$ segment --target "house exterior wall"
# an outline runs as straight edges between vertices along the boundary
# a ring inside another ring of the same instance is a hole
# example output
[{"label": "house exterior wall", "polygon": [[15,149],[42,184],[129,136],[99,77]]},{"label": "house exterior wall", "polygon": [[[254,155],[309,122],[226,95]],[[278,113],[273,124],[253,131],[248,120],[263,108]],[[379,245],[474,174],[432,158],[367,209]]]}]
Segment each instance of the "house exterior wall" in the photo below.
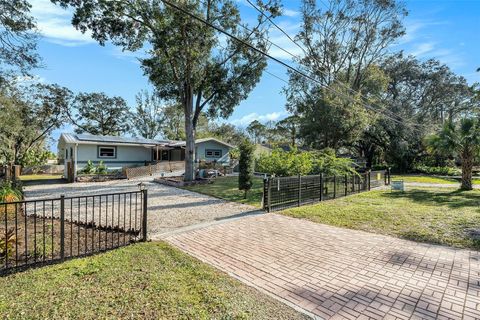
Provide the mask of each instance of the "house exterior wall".
[{"label": "house exterior wall", "polygon": [[222,160],[229,161],[228,156],[227,158],[223,157],[228,153],[230,149],[228,146],[224,145],[212,140],[213,141],[207,141],[199,143],[196,144],[196,149],[195,147],[196,153],[195,157],[197,160],[206,161],[210,161],[219,160],[219,158],[213,157],[207,157],[206,154],[206,150],[210,149],[213,150],[219,150],[223,151],[221,156]]},{"label": "house exterior wall", "polygon": [[105,145],[105,147],[116,147],[116,158],[105,158],[99,157],[98,150],[103,145],[83,144],[79,144],[77,152],[78,156],[77,161],[77,171],[82,169],[90,159],[96,166],[102,160],[109,170],[118,170],[124,167],[130,167],[141,166],[152,160],[152,149],[147,147],[139,146],[109,145]]}]

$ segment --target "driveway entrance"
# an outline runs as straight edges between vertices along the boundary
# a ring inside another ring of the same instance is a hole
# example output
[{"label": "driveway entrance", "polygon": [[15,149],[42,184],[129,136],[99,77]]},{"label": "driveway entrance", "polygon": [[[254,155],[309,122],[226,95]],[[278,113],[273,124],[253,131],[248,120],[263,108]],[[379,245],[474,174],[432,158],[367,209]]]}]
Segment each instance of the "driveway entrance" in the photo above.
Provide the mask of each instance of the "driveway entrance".
[{"label": "driveway entrance", "polygon": [[274,214],[264,214],[245,218],[169,236],[165,240],[184,251],[277,298],[304,311],[313,316],[323,318],[358,319],[411,319],[476,319],[480,319],[480,252],[454,249],[445,247],[418,243],[395,238],[328,226]]}]

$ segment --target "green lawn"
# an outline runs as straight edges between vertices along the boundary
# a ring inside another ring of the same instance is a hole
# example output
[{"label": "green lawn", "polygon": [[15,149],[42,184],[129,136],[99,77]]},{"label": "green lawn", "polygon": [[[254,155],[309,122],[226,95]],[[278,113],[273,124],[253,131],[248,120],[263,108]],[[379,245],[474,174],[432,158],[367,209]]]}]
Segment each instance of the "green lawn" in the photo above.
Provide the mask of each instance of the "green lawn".
[{"label": "green lawn", "polygon": [[25,181],[30,181],[49,180],[57,180],[62,179],[62,175],[43,174],[33,174],[31,175],[22,175],[20,176],[20,180]]},{"label": "green lawn", "polygon": [[[442,184],[459,184],[459,180],[454,178],[441,177],[422,175],[392,175],[392,180],[404,180],[404,182],[411,183],[421,183]],[[480,185],[480,178],[476,178],[472,181],[474,185],[475,184],[476,184]]]},{"label": "green lawn", "polygon": [[459,191],[452,189],[419,188],[415,189],[408,188],[406,192],[377,191],[366,192],[313,205],[284,210],[282,214],[298,218],[307,219],[316,222],[342,227],[395,236],[418,241],[468,248],[480,249],[480,191]]},{"label": "green lawn", "polygon": [[0,319],[6,319],[244,319],[301,319],[306,318],[286,306],[197,260],[162,242],[154,242],[133,245],[91,257],[67,261],[62,264],[36,269],[0,278]]},{"label": "green lawn", "polygon": [[186,187],[184,187],[185,189],[231,201],[239,202],[259,207],[260,208],[263,194],[263,179],[256,177],[253,180],[253,187],[247,194],[247,199],[244,199],[244,192],[239,190],[238,189],[238,176],[229,176],[225,177],[219,177],[215,179],[213,183],[206,185],[197,185]]}]

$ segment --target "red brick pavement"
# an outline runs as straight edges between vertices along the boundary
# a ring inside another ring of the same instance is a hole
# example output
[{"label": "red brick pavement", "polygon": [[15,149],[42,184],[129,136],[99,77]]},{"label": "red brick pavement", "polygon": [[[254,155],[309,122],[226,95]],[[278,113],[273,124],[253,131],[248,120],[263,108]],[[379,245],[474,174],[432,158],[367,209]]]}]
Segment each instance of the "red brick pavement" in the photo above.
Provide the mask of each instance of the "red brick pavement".
[{"label": "red brick pavement", "polygon": [[261,289],[308,312],[321,318],[350,319],[480,319],[480,252],[454,249],[440,246],[430,245],[357,231],[339,228],[273,214],[266,214],[224,223],[167,237],[167,241],[188,253],[238,278],[243,282]]}]

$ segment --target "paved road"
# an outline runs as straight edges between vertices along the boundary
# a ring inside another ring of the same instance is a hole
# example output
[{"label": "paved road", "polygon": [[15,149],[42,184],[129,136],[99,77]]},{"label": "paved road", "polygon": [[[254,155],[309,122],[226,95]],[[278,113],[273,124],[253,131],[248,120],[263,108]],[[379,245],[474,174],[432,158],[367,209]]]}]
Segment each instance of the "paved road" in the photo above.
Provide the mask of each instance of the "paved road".
[{"label": "paved road", "polygon": [[240,219],[168,236],[165,240],[184,251],[228,273],[244,282],[268,293],[316,317],[342,319],[463,319],[480,319],[480,252],[418,243],[395,238],[329,226],[273,214],[264,214]]}]

